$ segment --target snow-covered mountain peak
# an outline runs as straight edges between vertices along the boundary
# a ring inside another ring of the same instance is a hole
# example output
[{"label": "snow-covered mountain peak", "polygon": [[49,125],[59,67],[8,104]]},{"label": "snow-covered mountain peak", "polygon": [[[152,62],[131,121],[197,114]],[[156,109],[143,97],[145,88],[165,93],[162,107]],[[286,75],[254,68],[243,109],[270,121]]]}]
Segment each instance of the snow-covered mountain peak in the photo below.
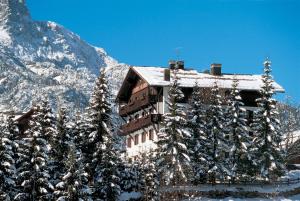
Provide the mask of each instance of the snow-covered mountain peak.
[{"label": "snow-covered mountain peak", "polygon": [[53,100],[61,99],[68,104],[77,107],[83,107],[87,104],[90,94],[93,89],[93,85],[100,68],[107,68],[108,73],[111,77],[110,81],[115,93],[128,67],[124,64],[120,64],[106,53],[104,49],[92,46],[84,41],[76,34],[53,22],[48,21],[42,22],[32,20],[24,0],[0,0],[0,105],[0,111],[15,110],[19,111],[29,109],[32,103],[38,100],[42,96],[48,96]]}]

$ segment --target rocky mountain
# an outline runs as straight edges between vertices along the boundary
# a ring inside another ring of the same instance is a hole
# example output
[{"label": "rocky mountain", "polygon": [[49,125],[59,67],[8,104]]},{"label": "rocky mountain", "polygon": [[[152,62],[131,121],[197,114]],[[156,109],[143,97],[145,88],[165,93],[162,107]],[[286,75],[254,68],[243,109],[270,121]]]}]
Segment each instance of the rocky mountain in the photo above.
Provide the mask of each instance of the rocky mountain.
[{"label": "rocky mountain", "polygon": [[82,108],[86,106],[88,102],[90,94],[93,89],[94,82],[100,68],[105,67],[110,77],[110,83],[115,94],[128,68],[126,64],[121,64],[107,54],[104,49],[92,46],[84,41],[77,35],[54,22],[34,21],[31,17],[26,5],[25,0],[0,0],[0,111],[24,111],[30,108],[33,103],[39,101],[41,97],[48,96],[55,108],[57,102],[66,104],[71,108]]}]

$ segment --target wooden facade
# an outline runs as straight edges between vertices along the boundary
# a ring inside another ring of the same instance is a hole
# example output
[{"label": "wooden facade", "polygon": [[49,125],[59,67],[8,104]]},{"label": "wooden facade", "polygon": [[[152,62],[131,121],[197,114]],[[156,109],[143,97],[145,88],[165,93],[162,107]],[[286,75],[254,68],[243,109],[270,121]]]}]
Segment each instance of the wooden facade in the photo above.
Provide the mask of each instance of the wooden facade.
[{"label": "wooden facade", "polygon": [[125,135],[144,128],[152,124],[156,124],[160,122],[162,118],[162,115],[160,114],[148,114],[144,116],[143,116],[140,118],[135,119],[121,126],[121,134],[124,135]]}]

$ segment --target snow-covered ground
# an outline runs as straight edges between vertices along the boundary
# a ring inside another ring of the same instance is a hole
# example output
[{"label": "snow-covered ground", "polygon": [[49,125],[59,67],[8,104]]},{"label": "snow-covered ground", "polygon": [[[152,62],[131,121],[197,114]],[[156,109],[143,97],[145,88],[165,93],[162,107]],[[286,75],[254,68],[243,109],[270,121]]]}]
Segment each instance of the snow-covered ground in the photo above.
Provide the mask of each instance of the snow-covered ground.
[{"label": "snow-covered ground", "polygon": [[137,199],[141,197],[141,193],[137,192],[123,192],[119,197],[118,201],[127,201],[131,199]]},{"label": "snow-covered ground", "polygon": [[288,198],[283,197],[279,197],[261,198],[234,198],[230,197],[222,199],[214,199],[202,197],[194,198],[192,198],[184,200],[185,201],[296,201],[300,200],[300,195],[294,195],[296,196],[286,197]]}]

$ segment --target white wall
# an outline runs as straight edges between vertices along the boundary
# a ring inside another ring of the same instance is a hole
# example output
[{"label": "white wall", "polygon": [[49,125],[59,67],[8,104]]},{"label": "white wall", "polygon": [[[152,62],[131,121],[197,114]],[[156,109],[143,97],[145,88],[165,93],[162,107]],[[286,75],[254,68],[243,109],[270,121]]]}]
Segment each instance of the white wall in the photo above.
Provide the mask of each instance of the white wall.
[{"label": "white wall", "polygon": [[168,94],[170,87],[163,87],[163,114],[165,114],[165,113],[169,112],[168,105],[167,106],[168,98]]},{"label": "white wall", "polygon": [[[142,153],[146,153],[150,151],[152,149],[156,149],[156,147],[157,147],[155,143],[157,140],[157,134],[153,126],[152,125],[148,127],[147,128],[136,131],[126,136],[126,153],[128,158],[135,158],[133,157],[138,156]],[[139,137],[139,142],[136,146],[134,143],[134,139],[135,135],[138,135]],[[149,130],[152,129],[153,129],[153,140],[149,140]],[[145,130],[146,132],[146,141],[144,142],[142,142],[142,134]],[[131,147],[127,147],[127,142],[128,138],[131,138]],[[156,127],[157,129],[157,125],[155,125]]]}]

